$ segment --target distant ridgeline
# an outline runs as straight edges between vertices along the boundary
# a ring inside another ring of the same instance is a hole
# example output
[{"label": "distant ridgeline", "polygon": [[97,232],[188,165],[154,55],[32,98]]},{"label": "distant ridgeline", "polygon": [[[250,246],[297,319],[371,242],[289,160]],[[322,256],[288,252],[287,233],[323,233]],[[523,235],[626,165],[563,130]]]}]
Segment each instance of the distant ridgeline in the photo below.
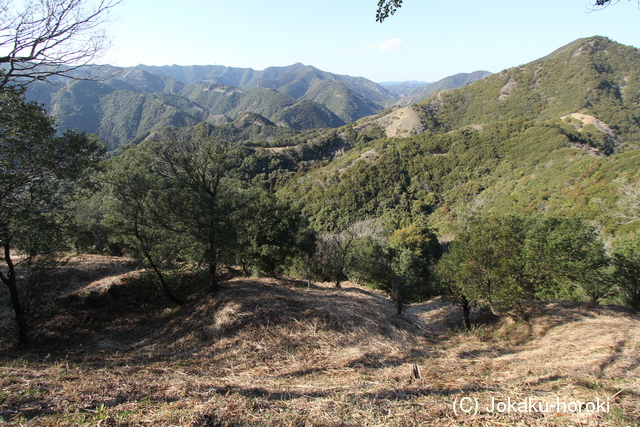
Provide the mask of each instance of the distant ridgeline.
[{"label": "distant ridgeline", "polygon": [[335,132],[334,145],[343,153],[321,167],[305,162],[306,172],[288,180],[278,192],[300,205],[317,230],[329,230],[364,219],[378,218],[398,229],[410,218],[424,216],[443,235],[457,233],[474,212],[495,213],[532,211],[574,215],[598,222],[613,232],[629,230],[638,225],[623,225],[618,215],[625,184],[639,181],[640,162],[640,50],[601,37],[578,40],[539,60],[495,74],[462,88],[437,92],[415,106],[391,108],[378,115],[361,119]]},{"label": "distant ridgeline", "polygon": [[332,74],[300,63],[285,67],[273,67],[258,71],[252,69],[217,66],[140,66],[121,69],[107,66],[100,74],[112,77],[101,81],[81,81],[54,79],[55,85],[39,82],[29,86],[28,99],[43,103],[48,111],[56,117],[60,129],[70,128],[97,134],[112,149],[142,140],[155,131],[167,126],[179,127],[190,126],[203,122],[221,126],[220,133],[241,141],[249,140],[260,145],[271,145],[274,139],[295,134],[302,130],[339,127],[361,118],[375,114],[395,104],[406,105],[420,100],[437,90],[461,86],[482,78],[491,73],[481,72],[456,75],[432,84],[422,83],[406,86],[395,84],[384,87],[364,78]]},{"label": "distant ridgeline", "polygon": [[[475,212],[533,211],[577,215],[600,223],[614,232],[634,229],[635,225],[623,225],[618,217],[625,184],[638,182],[640,165],[640,54],[635,47],[622,45],[603,37],[594,37],[573,41],[544,58],[491,75],[485,72],[453,76],[436,83],[413,82],[376,84],[365,79],[331,74],[300,64],[256,70],[215,66],[128,67],[106,81],[65,81],[56,86],[39,82],[29,89],[29,98],[43,102],[57,118],[59,125],[97,133],[112,148],[141,141],[163,127],[186,127],[205,122],[216,136],[251,148],[257,168],[254,177],[300,206],[317,230],[333,230],[361,220],[376,218],[398,229],[411,218],[423,217],[442,234],[455,234]],[[425,95],[418,104],[407,105]]]}]

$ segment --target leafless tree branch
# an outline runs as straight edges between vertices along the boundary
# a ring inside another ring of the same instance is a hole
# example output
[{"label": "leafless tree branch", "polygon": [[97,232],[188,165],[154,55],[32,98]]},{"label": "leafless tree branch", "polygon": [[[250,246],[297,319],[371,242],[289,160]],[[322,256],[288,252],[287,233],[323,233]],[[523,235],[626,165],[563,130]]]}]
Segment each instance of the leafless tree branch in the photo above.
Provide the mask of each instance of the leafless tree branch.
[{"label": "leafless tree branch", "polygon": [[640,181],[635,183],[626,183],[621,186],[623,192],[618,201],[618,206],[620,210],[617,216],[620,218],[622,223],[626,224],[640,221]]},{"label": "leafless tree branch", "polygon": [[109,21],[111,10],[123,0],[0,0],[0,89],[8,85],[17,86],[24,86],[34,81],[47,79],[52,76],[63,76],[77,79],[98,78],[99,71],[94,67],[89,67],[86,74],[74,74],[73,72],[94,62],[109,47],[109,39],[104,25]]}]

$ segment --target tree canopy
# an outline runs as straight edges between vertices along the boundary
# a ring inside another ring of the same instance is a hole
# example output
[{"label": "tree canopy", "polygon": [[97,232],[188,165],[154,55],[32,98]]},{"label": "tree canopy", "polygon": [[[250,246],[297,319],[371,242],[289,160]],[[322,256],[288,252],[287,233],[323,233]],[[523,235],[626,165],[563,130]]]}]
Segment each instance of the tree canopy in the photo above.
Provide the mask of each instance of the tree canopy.
[{"label": "tree canopy", "polygon": [[230,143],[207,133],[207,126],[198,126],[190,131],[178,132],[168,130],[151,139],[130,148],[109,161],[103,178],[111,207],[107,221],[112,232],[129,248],[150,265],[160,280],[164,292],[173,302],[180,303],[179,299],[163,280],[161,269],[163,264],[186,262],[205,265],[208,269],[211,291],[217,290],[219,276],[218,269],[221,265],[237,265],[248,271],[254,269],[269,274],[277,273],[295,253],[299,244],[299,232],[304,224],[299,213],[257,184],[247,182],[247,169],[252,167],[252,162],[239,145]]},{"label": "tree canopy", "polygon": [[457,236],[448,253],[444,255],[438,267],[440,280],[451,287],[453,292],[471,302],[481,302],[489,306],[496,313],[515,306],[524,317],[520,304],[522,300],[585,297],[596,303],[612,289],[612,284],[604,278],[609,261],[605,253],[604,246],[594,229],[577,218],[546,215],[517,216],[513,215],[501,215],[475,219],[468,228]]},{"label": "tree canopy", "polygon": [[96,138],[71,131],[58,135],[51,119],[41,107],[34,103],[25,103],[23,91],[5,88],[0,93],[0,243],[3,248],[3,259],[6,269],[0,272],[0,279],[8,288],[18,327],[20,344],[24,345],[28,342],[27,323],[28,308],[24,304],[24,290],[20,291],[14,251],[19,250],[23,253],[19,262],[27,262],[44,253],[49,253],[59,248],[63,219],[59,216],[63,211],[64,202],[73,192],[69,184],[82,178],[84,171],[96,165],[104,150],[104,146]]},{"label": "tree canopy", "polygon": [[[386,19],[395,14],[398,9],[402,6],[403,0],[378,0],[378,8],[376,14],[376,22],[382,22]],[[589,6],[594,10],[596,10],[616,4],[620,1],[618,0],[597,0]]]},{"label": "tree canopy", "polygon": [[378,8],[376,14],[376,22],[383,22],[387,18],[392,15],[396,12],[398,8],[400,8],[402,4],[402,0],[379,0],[378,4]]}]

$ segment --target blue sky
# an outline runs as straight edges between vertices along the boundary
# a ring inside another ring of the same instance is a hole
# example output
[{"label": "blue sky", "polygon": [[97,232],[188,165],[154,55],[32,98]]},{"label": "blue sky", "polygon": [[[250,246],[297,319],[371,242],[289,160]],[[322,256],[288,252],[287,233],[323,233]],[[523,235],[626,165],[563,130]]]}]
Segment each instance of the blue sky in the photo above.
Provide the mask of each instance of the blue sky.
[{"label": "blue sky", "polygon": [[595,12],[588,12],[588,0],[544,0],[540,1],[496,0],[489,2],[478,0],[407,0],[397,13],[382,24],[375,22],[376,0],[226,0],[126,0],[114,10],[110,29],[113,45],[100,62],[121,66],[145,65],[202,65],[215,64],[260,70],[270,66],[284,66],[299,62],[334,73],[365,77],[377,82],[414,80],[435,81],[452,74],[482,70],[494,72],[533,61],[578,38],[602,35],[624,44],[640,47],[640,10],[636,0],[622,0],[617,5]]}]

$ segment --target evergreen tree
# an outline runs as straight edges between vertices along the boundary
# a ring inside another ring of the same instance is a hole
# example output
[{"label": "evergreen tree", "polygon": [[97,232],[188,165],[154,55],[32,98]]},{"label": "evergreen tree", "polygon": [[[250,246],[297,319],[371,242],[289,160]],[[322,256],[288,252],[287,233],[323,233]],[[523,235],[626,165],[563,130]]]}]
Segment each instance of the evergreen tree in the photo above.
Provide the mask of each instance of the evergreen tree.
[{"label": "evergreen tree", "polygon": [[[52,120],[41,107],[34,103],[25,103],[23,91],[4,88],[0,94],[0,238],[3,248],[4,271],[0,271],[0,279],[8,288],[12,307],[15,313],[19,334],[19,345],[27,345],[29,340],[28,327],[28,307],[24,305],[25,289],[21,289],[16,269],[20,263],[28,265],[44,254],[51,254],[64,247],[62,216],[64,209],[64,201],[73,195],[74,189],[72,183],[81,179],[87,170],[95,166],[104,152],[104,147],[100,141],[85,134],[69,131],[58,137]],[[23,259],[16,255],[17,249],[25,255]]]}]

